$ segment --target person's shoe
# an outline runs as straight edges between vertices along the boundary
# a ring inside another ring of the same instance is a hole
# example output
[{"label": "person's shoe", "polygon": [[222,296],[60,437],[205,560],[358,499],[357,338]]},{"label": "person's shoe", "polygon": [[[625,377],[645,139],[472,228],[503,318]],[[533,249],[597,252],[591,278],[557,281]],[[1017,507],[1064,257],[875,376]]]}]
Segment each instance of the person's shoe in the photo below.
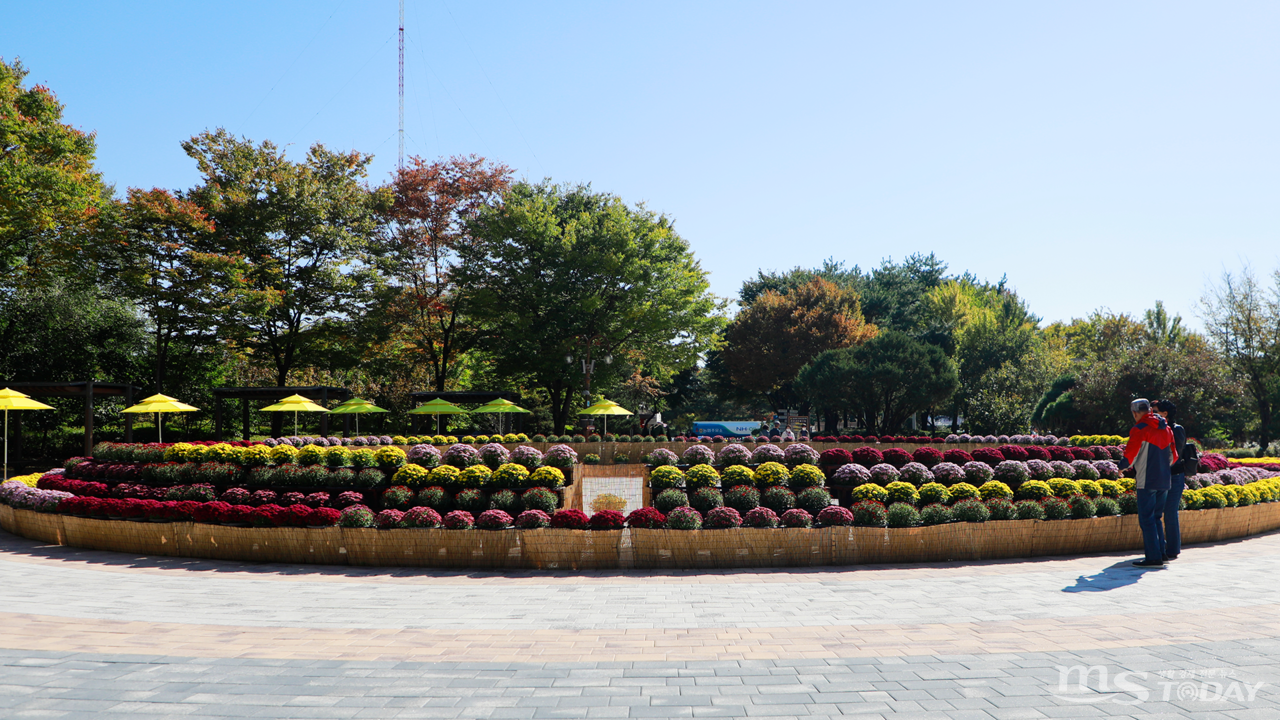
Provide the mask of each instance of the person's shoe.
[{"label": "person's shoe", "polygon": [[1143,559],[1132,563],[1133,566],[1142,568],[1149,567],[1163,567],[1164,563],[1163,561],[1154,561]]},{"label": "person's shoe", "polygon": [[1165,557],[1166,562],[1167,561],[1172,561],[1177,559],[1179,555],[1175,554],[1173,555],[1169,555]]}]

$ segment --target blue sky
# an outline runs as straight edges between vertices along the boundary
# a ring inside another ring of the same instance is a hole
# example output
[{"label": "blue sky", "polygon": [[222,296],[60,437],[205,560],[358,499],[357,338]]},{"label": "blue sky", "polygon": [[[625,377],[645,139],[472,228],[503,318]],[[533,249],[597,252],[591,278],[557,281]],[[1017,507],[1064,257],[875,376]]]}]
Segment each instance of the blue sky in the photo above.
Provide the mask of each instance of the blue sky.
[{"label": "blue sky", "polygon": [[[1248,262],[1262,274],[1280,268],[1279,45],[1280,3],[778,2],[478,2],[410,0],[406,4],[406,153],[431,158],[472,152],[508,164],[530,180],[583,181],[672,216],[723,296],[731,296],[756,270],[818,265],[826,256],[867,267],[916,252],[935,252],[955,270],[1009,281],[1047,321],[1080,317],[1099,307],[1139,314],[1158,299],[1196,325],[1195,306],[1207,282]],[[317,0],[311,2],[91,3],[44,0],[8,7],[0,32],[0,55],[21,60],[66,103],[69,122],[99,134],[98,166],[116,186],[191,188],[199,175],[178,144],[192,134],[221,126],[237,134],[287,145],[297,158],[314,142],[375,154],[371,182],[385,182],[396,163],[396,3]]]}]

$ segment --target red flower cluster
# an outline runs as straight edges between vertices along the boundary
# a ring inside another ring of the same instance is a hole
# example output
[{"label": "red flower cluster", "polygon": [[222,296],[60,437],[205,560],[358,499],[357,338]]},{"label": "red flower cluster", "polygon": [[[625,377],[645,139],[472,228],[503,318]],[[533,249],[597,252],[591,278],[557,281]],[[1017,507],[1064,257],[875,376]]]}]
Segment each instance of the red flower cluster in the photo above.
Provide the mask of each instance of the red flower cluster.
[{"label": "red flower cluster", "polygon": [[944,457],[942,452],[934,448],[924,447],[916,449],[911,455],[914,461],[923,465],[927,468],[931,469],[936,465],[944,461]]},{"label": "red flower cluster", "polygon": [[611,510],[603,510],[591,516],[589,520],[590,527],[594,530],[613,530],[622,529],[627,519],[620,512]]},{"label": "red flower cluster", "polygon": [[626,522],[629,527],[635,528],[658,529],[664,527],[666,522],[666,516],[654,507],[643,507],[632,512],[626,517]]},{"label": "red flower cluster", "polygon": [[819,457],[819,464],[839,467],[846,464],[854,462],[853,458],[850,452],[842,448],[836,448],[823,451]]},{"label": "red flower cluster", "polygon": [[890,464],[896,468],[900,468],[913,460],[912,455],[900,448],[890,448],[883,451],[884,462]]},{"label": "red flower cluster", "polygon": [[73,479],[69,479],[60,475],[44,475],[37,481],[37,488],[42,489],[64,491],[79,496],[101,497],[106,498],[109,494],[109,489],[106,484],[97,482],[89,482]]},{"label": "red flower cluster", "polygon": [[978,448],[971,453],[973,460],[984,463],[994,468],[998,464],[1006,459],[1004,455],[998,450],[990,448]]},{"label": "red flower cluster", "polygon": [[572,509],[567,509],[563,510],[557,510],[551,517],[551,527],[556,528],[583,529],[587,528],[589,523],[589,519],[587,515],[580,510]]},{"label": "red flower cluster", "polygon": [[963,466],[965,463],[973,461],[974,457],[964,450],[954,449],[950,449],[943,453],[944,461]]}]

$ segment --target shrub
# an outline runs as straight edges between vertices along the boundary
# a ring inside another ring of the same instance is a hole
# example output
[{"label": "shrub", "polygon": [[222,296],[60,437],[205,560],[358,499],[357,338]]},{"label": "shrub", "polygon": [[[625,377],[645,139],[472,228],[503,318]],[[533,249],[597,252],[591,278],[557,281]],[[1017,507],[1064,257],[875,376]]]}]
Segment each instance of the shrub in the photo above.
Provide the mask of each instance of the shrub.
[{"label": "shrub", "polygon": [[1095,514],[1099,517],[1106,517],[1117,516],[1122,514],[1119,504],[1115,499],[1107,497],[1102,497],[1094,502],[1095,508]]},{"label": "shrub", "polygon": [[704,514],[713,508],[724,506],[724,502],[723,497],[719,490],[709,487],[702,487],[693,491],[689,499],[689,505]]},{"label": "shrub", "polygon": [[816,464],[819,459],[819,453],[807,444],[801,443],[792,443],[784,450],[784,459],[787,464],[792,466],[805,464],[812,465]]},{"label": "shrub", "polygon": [[697,530],[701,528],[702,524],[702,517],[696,510],[691,507],[685,506],[674,508],[667,516],[666,524],[668,528],[678,530]]},{"label": "shrub", "polygon": [[960,466],[973,461],[974,457],[965,451],[957,449],[952,449],[944,452],[943,457],[944,461]]},{"label": "shrub", "polygon": [[1024,448],[1020,446],[1007,444],[1001,446],[996,449],[1005,460],[1025,461],[1030,459],[1028,451]]},{"label": "shrub", "polygon": [[346,447],[339,446],[327,448],[324,452],[324,461],[327,466],[331,468],[345,467],[350,465],[352,461],[352,453]]},{"label": "shrub", "polygon": [[494,509],[501,510],[513,516],[519,514],[522,508],[519,498],[514,491],[508,489],[504,489],[490,496],[490,501]]},{"label": "shrub", "polygon": [[920,514],[913,505],[903,502],[898,502],[890,505],[886,512],[886,522],[888,527],[896,528],[913,527],[919,525],[921,521]]},{"label": "shrub", "polygon": [[721,474],[721,486],[729,488],[741,485],[746,486],[755,486],[755,474],[751,469],[741,465],[734,465],[724,469]]},{"label": "shrub", "polygon": [[533,447],[525,445],[521,445],[510,452],[510,462],[524,467],[531,472],[534,471],[543,464],[543,455],[540,451]]},{"label": "shrub", "polygon": [[815,516],[818,523],[825,526],[848,526],[854,524],[854,516],[849,510],[838,505],[828,505],[820,510]]},{"label": "shrub", "polygon": [[[298,454],[298,450],[290,445],[279,445],[270,450],[271,462],[277,465],[292,464],[296,462]],[[184,442],[171,447],[171,451],[185,444]],[[166,460],[170,460],[168,451],[166,454]]]},{"label": "shrub", "polygon": [[875,483],[867,483],[852,489],[850,497],[854,502],[869,501],[883,503],[887,501],[888,497],[887,489]]},{"label": "shrub", "polygon": [[1071,512],[1071,508],[1069,504],[1060,497],[1052,496],[1045,499],[1041,504],[1044,509],[1046,518],[1050,520],[1059,520],[1067,518]]},{"label": "shrub", "polygon": [[782,513],[795,507],[795,494],[787,488],[780,486],[773,486],[768,488],[762,493],[761,500],[761,504],[777,513]]},{"label": "shrub", "polygon": [[1081,494],[1092,499],[1098,498],[1102,496],[1102,490],[1099,482],[1093,480],[1085,479],[1076,482]]},{"label": "shrub", "polygon": [[1093,465],[1098,475],[1099,479],[1114,480],[1121,478],[1121,473],[1117,465],[1113,462],[1109,460],[1094,461]]},{"label": "shrub", "polygon": [[1096,507],[1093,501],[1088,497],[1084,495],[1073,495],[1068,500],[1071,517],[1077,519],[1085,519],[1094,517],[1096,511]]},{"label": "shrub", "polygon": [[545,528],[550,525],[550,517],[545,511],[536,510],[526,510],[518,515],[514,521],[514,527],[521,529],[536,529]]},{"label": "shrub", "polygon": [[975,462],[980,462],[987,465],[992,468],[1005,460],[1003,454],[997,450],[992,448],[980,448],[973,451],[971,454]]},{"label": "shrub", "polygon": [[945,461],[934,466],[931,470],[934,476],[934,481],[949,487],[957,483],[965,480],[965,475],[964,471],[960,466],[948,461]]},{"label": "shrub", "polygon": [[890,448],[882,451],[883,463],[890,465],[896,469],[900,468],[913,461],[913,457],[903,449],[897,448]]},{"label": "shrub", "polygon": [[786,467],[777,462],[768,462],[759,466],[754,473],[757,486],[766,487],[780,486],[788,484],[790,478],[790,474]]},{"label": "shrub", "polygon": [[812,527],[813,521],[813,516],[808,512],[802,509],[789,509],[780,516],[780,524],[785,527],[792,528],[808,528]]},{"label": "shrub", "polygon": [[351,452],[351,466],[358,471],[364,468],[372,467],[376,465],[376,457],[373,450],[366,448],[358,448]]},{"label": "shrub", "polygon": [[431,474],[429,470],[419,465],[410,463],[405,465],[397,470],[392,477],[392,482],[396,484],[416,488],[425,485]]},{"label": "shrub", "polygon": [[819,466],[826,466],[839,467],[846,464],[854,462],[850,452],[842,448],[834,448],[822,452],[819,457]]},{"label": "shrub", "polygon": [[510,452],[503,445],[493,442],[481,446],[478,450],[479,457],[484,464],[490,468],[495,470],[499,467],[510,462]]},{"label": "shrub", "polygon": [[953,519],[959,522],[986,522],[990,516],[990,512],[986,506],[981,500],[974,498],[970,498],[954,503],[951,507],[951,511]]},{"label": "shrub", "polygon": [[724,529],[735,528],[741,526],[743,521],[741,516],[736,509],[728,507],[715,507],[705,514],[705,522],[704,527],[711,529]]},{"label": "shrub", "polygon": [[884,462],[884,456],[879,450],[869,447],[855,448],[851,453],[852,458],[854,462],[869,469],[874,466]]},{"label": "shrub", "polygon": [[544,466],[548,466],[558,468],[562,470],[569,470],[577,463],[578,459],[577,453],[570,446],[563,444],[557,444],[549,448],[543,457]]},{"label": "shrub", "polygon": [[984,483],[979,489],[979,494],[983,500],[998,499],[1010,500],[1013,496],[1013,492],[1005,483],[995,480]]},{"label": "shrub", "polygon": [[980,498],[978,488],[968,483],[958,483],[948,488],[949,500],[953,505],[964,500]]},{"label": "shrub", "polygon": [[375,460],[378,466],[385,468],[403,466],[407,461],[407,454],[401,449],[385,443],[384,446],[377,449],[374,453]]},{"label": "shrub", "polygon": [[918,503],[922,506],[926,506],[936,504],[944,504],[948,503],[950,496],[949,492],[945,486],[939,483],[934,482],[923,485],[920,489],[918,495]]},{"label": "shrub", "polygon": [[1048,482],[1037,480],[1030,480],[1020,485],[1016,492],[1016,497],[1021,500],[1032,500],[1041,501],[1054,494],[1053,490]]},{"label": "shrub", "polygon": [[1117,498],[1123,491],[1119,483],[1108,479],[1098,480],[1097,484],[1102,496],[1108,498]]},{"label": "shrub", "polygon": [[594,514],[589,518],[588,523],[592,530],[612,530],[623,529],[625,522],[625,518],[620,512],[612,510],[603,510]]},{"label": "shrub", "polygon": [[779,519],[776,513],[772,510],[766,507],[758,507],[746,513],[743,519],[745,525],[755,528],[774,528],[778,526]]},{"label": "shrub", "polygon": [[994,477],[994,472],[991,466],[983,462],[976,460],[965,464],[962,468],[965,476],[965,482],[975,486],[979,486],[990,480]]},{"label": "shrub", "polygon": [[899,469],[900,480],[919,487],[929,482],[933,481],[933,473],[924,465],[914,461],[906,464]]},{"label": "shrub", "polygon": [[920,521],[922,525],[930,526],[948,523],[952,521],[951,507],[941,504],[932,504],[924,507],[920,513]]},{"label": "shrub", "polygon": [[796,497],[796,506],[806,511],[813,516],[817,516],[820,512],[831,504],[831,496],[828,491],[821,487],[809,487],[798,493]]},{"label": "shrub", "polygon": [[838,468],[831,478],[832,485],[848,485],[857,486],[871,482],[871,477],[869,469],[857,463],[849,463]]},{"label": "shrub", "polygon": [[414,498],[414,493],[407,487],[402,485],[398,485],[389,488],[382,493],[382,503],[385,508],[402,509],[408,508]]},{"label": "shrub", "polygon": [[486,487],[491,483],[492,477],[492,472],[486,465],[478,464],[469,467],[462,471],[458,477],[458,482],[461,487],[478,489]]},{"label": "shrub", "polygon": [[462,470],[469,468],[481,463],[481,459],[477,450],[469,444],[454,444],[447,448],[443,454],[441,459],[444,464]]},{"label": "shrub", "polygon": [[1029,479],[1042,481],[1046,481],[1053,477],[1053,471],[1052,467],[1048,462],[1037,459],[1027,460],[1025,465]]},{"label": "shrub", "polygon": [[822,487],[826,484],[826,479],[822,471],[817,467],[811,464],[799,464],[790,471],[790,477],[789,481],[790,487],[798,492],[806,488]]},{"label": "shrub", "polygon": [[632,512],[627,516],[626,521],[629,527],[635,528],[656,529],[664,527],[666,522],[666,516],[654,507],[642,507]]},{"label": "shrub", "polygon": [[430,471],[429,478],[430,483],[441,486],[445,488],[454,489],[461,487],[460,477],[462,472],[456,467],[452,465],[442,465]]},{"label": "shrub", "polygon": [[[1137,514],[1137,506],[1136,493],[1130,491],[1122,493],[1117,499],[1119,505],[1123,514],[1128,515]],[[1205,507],[1221,507],[1225,506],[1225,499],[1221,504],[1213,505],[1206,502]],[[1212,495],[1202,494],[1202,498],[1207,500]],[[1220,494],[1216,497],[1221,498]]]},{"label": "shrub", "polygon": [[944,457],[942,452],[934,448],[928,447],[917,448],[911,455],[914,461],[929,469],[944,461]]},{"label": "shrub", "polygon": [[1075,470],[1070,463],[1059,460],[1054,460],[1049,463],[1054,477],[1061,478],[1074,479]]},{"label": "shrub", "polygon": [[902,481],[897,481],[889,484],[886,488],[886,503],[907,503],[913,505],[919,500],[919,493],[914,485],[910,483]]},{"label": "shrub", "polygon": [[471,529],[474,525],[474,517],[470,512],[463,510],[454,510],[445,515],[442,521],[442,526],[447,529],[454,530],[466,530]]},{"label": "shrub", "polygon": [[1099,480],[1100,474],[1091,461],[1083,460],[1075,460],[1070,463],[1072,470],[1072,477],[1077,480]]},{"label": "shrub", "polygon": [[760,505],[760,493],[753,485],[736,485],[731,487],[725,492],[723,497],[725,506],[733,508],[741,514],[745,514]]},{"label": "shrub", "polygon": [[713,463],[715,459],[715,453],[711,448],[701,445],[694,445],[686,448],[681,457],[683,463],[693,466],[701,464],[709,465]]},{"label": "shrub", "polygon": [[523,487],[529,482],[530,472],[525,466],[513,463],[506,463],[500,465],[493,473],[490,479],[494,486],[500,488],[518,488]]},{"label": "shrub", "polygon": [[983,501],[990,514],[990,520],[1007,520],[1014,519],[1016,512],[1014,505],[1009,499],[1003,498],[995,497]]},{"label": "shrub", "polygon": [[601,458],[598,454],[592,453],[587,453],[582,459],[582,463],[586,465],[597,465],[601,463]]},{"label": "shrub", "polygon": [[995,468],[993,474],[993,479],[1011,487],[1015,488],[1030,478],[1025,462],[1014,460],[1006,460],[999,463]]},{"label": "shrub", "polygon": [[512,522],[512,518],[507,512],[497,509],[491,509],[480,514],[476,521],[476,527],[480,529],[489,530],[500,530],[508,528]]},{"label": "shrub", "polygon": [[1055,496],[1062,498],[1066,498],[1081,493],[1079,485],[1074,480],[1058,477],[1049,480],[1048,484]]},{"label": "shrub", "polygon": [[404,520],[404,512],[394,509],[384,509],[375,516],[375,525],[380,529],[391,529],[408,527],[408,525]]},{"label": "shrub", "polygon": [[898,481],[901,476],[897,468],[887,463],[881,463],[870,468],[871,478],[874,483],[883,487],[887,487],[891,483]]},{"label": "shrub", "polygon": [[669,515],[671,511],[678,507],[689,505],[688,497],[683,491],[673,488],[661,491],[653,500],[653,506],[665,515]]},{"label": "shrub", "polygon": [[647,456],[646,463],[652,466],[674,466],[678,461],[678,456],[672,451],[666,448],[657,448]]},{"label": "shrub", "polygon": [[768,463],[781,463],[786,459],[783,450],[772,444],[764,444],[755,448],[752,453],[752,462],[761,465]]},{"label": "shrub", "polygon": [[418,506],[410,509],[404,514],[403,519],[407,527],[424,528],[435,528],[440,526],[442,519],[439,513],[434,508]]},{"label": "shrub", "polygon": [[1016,518],[1020,520],[1044,520],[1046,516],[1045,511],[1041,503],[1031,499],[1024,499],[1019,501],[1014,505]]},{"label": "shrub", "polygon": [[649,479],[651,487],[655,490],[659,491],[678,487],[684,480],[684,473],[674,466],[659,466],[650,471]]},{"label": "shrub", "polygon": [[372,527],[374,524],[375,517],[371,510],[367,507],[362,505],[353,505],[344,509],[341,514],[338,524],[342,527],[349,528],[361,528]]},{"label": "shrub", "polygon": [[565,483],[565,477],[563,472],[559,468],[547,465],[545,465],[532,472],[527,481],[529,485],[546,488],[557,489],[564,487]]},{"label": "shrub", "polygon": [[522,507],[526,510],[541,510],[549,515],[557,509],[560,499],[556,493],[544,487],[536,487],[524,492],[520,497]]},{"label": "shrub", "polygon": [[454,503],[457,508],[474,514],[483,512],[492,508],[490,500],[481,490],[474,488],[467,488],[458,492],[454,499]]},{"label": "shrub", "polygon": [[719,482],[720,478],[719,474],[714,468],[707,464],[699,464],[688,469],[684,474],[685,483],[687,488],[691,490],[699,488],[708,488],[716,486]]},{"label": "shrub", "polygon": [[885,506],[880,501],[865,500],[855,503],[852,509],[855,524],[859,526],[874,527],[885,527],[887,523],[887,512]]}]

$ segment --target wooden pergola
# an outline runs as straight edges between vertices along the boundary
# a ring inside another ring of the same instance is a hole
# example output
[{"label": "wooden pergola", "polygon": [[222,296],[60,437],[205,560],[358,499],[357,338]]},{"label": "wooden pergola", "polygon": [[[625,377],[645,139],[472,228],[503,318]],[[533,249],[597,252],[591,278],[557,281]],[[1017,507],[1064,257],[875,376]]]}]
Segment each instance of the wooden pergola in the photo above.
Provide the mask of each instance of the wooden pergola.
[{"label": "wooden pergola", "polygon": [[[141,388],[128,384],[106,383],[89,380],[70,382],[43,382],[37,381],[4,383],[4,385],[33,397],[82,397],[84,401],[84,452],[87,456],[93,448],[94,423],[93,412],[95,398],[104,397],[123,396],[126,407],[133,404],[134,395],[141,392]],[[22,413],[16,413],[14,417],[15,435],[17,439],[11,452],[16,459],[21,459],[22,443]],[[125,415],[124,442],[132,442],[132,415]]]},{"label": "wooden pergola", "polygon": [[[250,402],[255,401],[264,401],[269,404],[295,394],[302,395],[327,408],[331,400],[344,401],[351,397],[351,392],[344,388],[327,386],[310,386],[304,387],[293,386],[289,387],[226,387],[213,389],[214,403],[215,439],[223,440],[223,401],[230,399],[244,399],[241,411],[242,437],[246,438],[250,437]],[[321,414],[320,419],[320,431],[323,436],[329,433],[329,414]],[[350,415],[343,415],[343,437],[348,436],[350,429]]]}]

